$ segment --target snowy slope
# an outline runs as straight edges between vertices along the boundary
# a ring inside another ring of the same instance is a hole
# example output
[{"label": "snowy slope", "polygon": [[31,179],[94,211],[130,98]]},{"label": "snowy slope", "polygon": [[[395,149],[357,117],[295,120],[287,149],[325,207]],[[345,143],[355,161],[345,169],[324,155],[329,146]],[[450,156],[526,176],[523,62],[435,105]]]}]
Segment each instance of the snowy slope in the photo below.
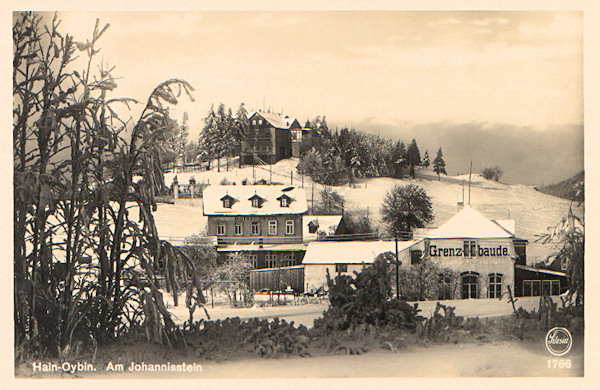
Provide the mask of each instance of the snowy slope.
[{"label": "snowy slope", "polygon": [[[487,217],[493,219],[514,219],[516,223],[516,236],[534,241],[536,235],[545,232],[548,227],[557,223],[568,210],[570,201],[538,192],[530,186],[520,185],[509,185],[487,180],[477,174],[471,176],[471,205]],[[362,214],[368,213],[372,221],[378,222],[380,217],[379,209],[386,192],[395,185],[415,184],[421,186],[432,199],[435,217],[430,226],[440,226],[458,211],[457,202],[462,199],[464,189],[464,199],[467,204],[469,191],[467,184],[468,175],[452,176],[441,175],[439,182],[435,173],[430,170],[418,170],[416,179],[408,179],[376,178],[359,180],[357,188],[342,186],[334,188],[344,196],[347,202],[346,209],[353,209]],[[191,200],[179,200],[176,205],[160,205],[157,220],[159,224],[159,233],[171,236],[183,236],[179,232],[197,232],[201,223],[206,220],[201,216],[201,199]],[[253,169],[250,165],[240,169],[230,167],[230,172],[216,170],[192,173],[178,173],[179,183],[187,183],[193,175],[197,181],[218,184],[224,178],[239,185],[244,178],[253,181]],[[272,181],[290,185],[293,175],[293,185],[299,186],[303,183],[310,206],[312,183],[309,177],[305,177],[303,182],[295,170],[299,159],[286,159],[278,162],[271,167]],[[528,262],[540,261],[553,249],[536,244],[531,244],[528,249]],[[254,167],[254,176],[256,180],[263,178],[269,180],[269,166]],[[165,174],[165,181],[169,186],[175,174]],[[316,184],[314,197],[318,199],[318,192],[323,186]],[[583,210],[577,207],[576,212],[581,215]],[[193,224],[195,227],[185,228],[185,224]],[[199,213],[192,211],[199,206]],[[179,216],[171,218],[171,214]]]}]

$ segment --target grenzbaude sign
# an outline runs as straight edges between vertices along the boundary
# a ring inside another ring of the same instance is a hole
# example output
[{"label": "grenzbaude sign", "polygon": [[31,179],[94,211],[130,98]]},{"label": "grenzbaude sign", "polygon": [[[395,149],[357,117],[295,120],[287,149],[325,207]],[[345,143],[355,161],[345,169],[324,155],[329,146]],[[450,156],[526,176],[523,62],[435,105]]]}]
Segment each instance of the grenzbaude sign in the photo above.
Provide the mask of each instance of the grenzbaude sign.
[{"label": "grenzbaude sign", "polygon": [[[429,250],[429,256],[434,257],[442,257],[461,256],[465,256],[464,249],[460,247],[454,248],[439,248],[435,245],[430,245]],[[508,247],[499,246],[495,247],[482,247],[478,245],[476,251],[476,255],[480,257],[503,256],[508,256],[509,254]],[[472,253],[467,253],[467,256],[473,257]]]}]

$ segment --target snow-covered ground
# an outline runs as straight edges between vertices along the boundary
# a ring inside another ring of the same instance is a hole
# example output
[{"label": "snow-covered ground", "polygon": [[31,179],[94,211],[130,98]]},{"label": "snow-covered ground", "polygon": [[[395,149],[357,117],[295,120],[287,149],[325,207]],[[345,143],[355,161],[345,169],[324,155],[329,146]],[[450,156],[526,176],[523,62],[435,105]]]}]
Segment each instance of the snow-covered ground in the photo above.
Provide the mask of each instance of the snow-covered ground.
[{"label": "snow-covered ground", "polygon": [[[317,303],[297,305],[291,304],[280,306],[274,306],[243,308],[233,308],[223,305],[212,308],[207,303],[206,308],[212,320],[223,319],[230,317],[271,319],[278,317],[289,322],[293,321],[298,325],[302,324],[308,327],[312,327],[315,319],[321,317],[323,312],[329,307],[325,299],[322,303]],[[501,300],[495,299],[461,299],[440,301],[444,305],[455,307],[455,315],[469,317],[495,317],[509,315],[514,312],[512,306],[506,299]],[[539,297],[520,297],[515,304],[516,308],[522,308],[530,311],[539,307]],[[174,308],[171,303],[169,310],[173,315],[176,323],[181,324],[188,319],[189,315],[188,309],[182,304]],[[438,301],[421,301],[417,306],[421,310],[420,314],[425,317],[432,317]],[[194,320],[206,319],[205,313],[201,310],[195,310]],[[552,299],[560,306],[560,299],[557,295]],[[416,302],[408,302],[412,304]]]},{"label": "snow-covered ground", "polygon": [[[567,212],[570,205],[569,201],[536,191],[532,186],[503,184],[485,179],[479,174],[473,174],[471,178],[470,197],[472,206],[490,219],[515,219],[517,236],[530,240],[527,254],[529,263],[535,263],[542,260],[552,251],[552,247],[532,243],[538,234],[545,232],[549,226],[555,225]],[[387,191],[395,185],[415,184],[421,186],[432,199],[435,218],[429,226],[439,226],[458,211],[457,202],[464,198],[467,204],[469,195],[468,175],[449,176],[441,175],[439,180],[434,171],[419,169],[417,173],[417,179],[405,179],[381,178],[359,179],[356,188],[345,186],[334,187],[346,198],[346,209],[355,210],[363,214],[368,213],[371,220],[377,223],[380,217],[379,209]],[[271,174],[272,181],[299,186],[304,185],[310,207],[313,184],[309,177],[302,178],[295,169],[299,159],[293,158],[281,160],[271,166],[246,166],[236,169],[237,164],[231,164],[228,172],[222,165],[220,173],[215,169],[209,171],[181,173],[177,174],[180,183],[186,184],[192,176],[199,182],[218,184],[224,179],[241,184],[242,179],[246,179],[250,182],[261,179],[269,180]],[[164,237],[181,237],[196,233],[204,228],[206,220],[202,214],[202,199],[180,199],[173,205],[159,205],[156,215],[159,232]],[[175,173],[166,173],[165,182],[170,185]],[[315,199],[323,186],[316,184],[314,189]],[[577,214],[582,214],[582,208],[573,206]]]},{"label": "snow-covered ground", "polygon": [[[203,372],[197,377],[222,378],[391,378],[397,377],[420,378],[467,377],[522,377],[583,376],[584,369],[583,352],[582,347],[568,354],[572,364],[570,369],[549,368],[547,362],[549,356],[541,342],[532,345],[514,341],[507,341],[484,344],[448,344],[426,347],[413,347],[398,353],[378,352],[370,352],[362,355],[320,356],[309,358],[267,359],[255,359],[217,363],[209,362],[203,364]],[[355,379],[347,383],[353,387],[358,387]],[[394,381],[394,387],[398,387],[399,383]],[[385,386],[386,382],[380,383]]]}]

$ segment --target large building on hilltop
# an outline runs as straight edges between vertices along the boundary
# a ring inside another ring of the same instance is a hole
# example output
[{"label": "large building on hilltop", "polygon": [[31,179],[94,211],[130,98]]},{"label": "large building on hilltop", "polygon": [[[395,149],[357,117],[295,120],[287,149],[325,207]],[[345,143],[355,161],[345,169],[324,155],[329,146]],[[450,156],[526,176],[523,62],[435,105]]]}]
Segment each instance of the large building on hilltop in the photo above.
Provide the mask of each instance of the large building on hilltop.
[{"label": "large building on hilltop", "polygon": [[217,238],[217,250],[221,258],[233,257],[238,253],[250,260],[255,268],[269,268],[299,265],[304,257],[305,247],[303,240],[303,216],[308,210],[305,192],[302,188],[280,185],[257,185],[251,186],[235,185],[219,186],[211,185],[204,189],[203,198],[203,212],[208,218],[208,235]]},{"label": "large building on hilltop", "polygon": [[250,129],[249,134],[242,140],[241,147],[241,160],[242,164],[271,164],[285,158],[295,157],[299,157],[299,145],[303,137],[308,131],[302,127],[298,119],[286,115],[267,112],[259,111],[249,114],[249,123]]}]

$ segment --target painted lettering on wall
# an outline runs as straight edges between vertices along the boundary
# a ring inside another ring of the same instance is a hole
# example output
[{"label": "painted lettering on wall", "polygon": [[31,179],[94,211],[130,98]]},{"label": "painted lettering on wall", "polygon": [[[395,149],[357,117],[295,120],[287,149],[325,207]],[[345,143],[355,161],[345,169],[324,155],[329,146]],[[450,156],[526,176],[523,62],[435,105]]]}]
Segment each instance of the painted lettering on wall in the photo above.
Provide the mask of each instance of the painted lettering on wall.
[{"label": "painted lettering on wall", "polygon": [[[432,257],[445,257],[460,256],[464,256],[464,252],[463,248],[459,247],[455,248],[439,248],[435,245],[431,245],[429,248],[429,255]],[[509,256],[508,248],[500,246],[494,247],[482,247],[478,245],[477,248],[477,256],[481,257],[500,256]]]}]

